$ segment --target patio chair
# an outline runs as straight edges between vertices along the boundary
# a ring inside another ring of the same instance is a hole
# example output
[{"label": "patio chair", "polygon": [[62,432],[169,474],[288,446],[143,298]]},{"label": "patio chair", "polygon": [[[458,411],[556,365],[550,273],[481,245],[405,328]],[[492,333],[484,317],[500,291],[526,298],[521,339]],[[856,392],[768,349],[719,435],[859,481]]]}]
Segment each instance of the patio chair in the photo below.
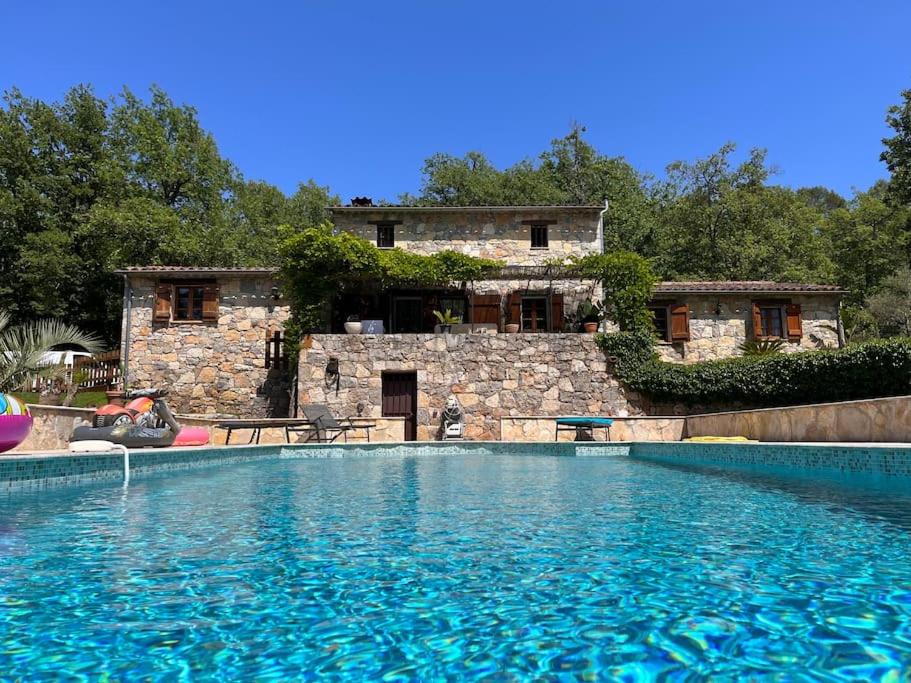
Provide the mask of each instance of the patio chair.
[{"label": "patio chair", "polygon": [[310,404],[299,407],[308,423],[300,426],[290,425],[286,427],[286,438],[290,443],[290,433],[307,432],[308,436],[306,441],[310,441],[314,436],[317,443],[331,443],[344,434],[347,441],[347,433],[355,428],[349,424],[341,424],[331,413],[326,405],[320,404]]}]

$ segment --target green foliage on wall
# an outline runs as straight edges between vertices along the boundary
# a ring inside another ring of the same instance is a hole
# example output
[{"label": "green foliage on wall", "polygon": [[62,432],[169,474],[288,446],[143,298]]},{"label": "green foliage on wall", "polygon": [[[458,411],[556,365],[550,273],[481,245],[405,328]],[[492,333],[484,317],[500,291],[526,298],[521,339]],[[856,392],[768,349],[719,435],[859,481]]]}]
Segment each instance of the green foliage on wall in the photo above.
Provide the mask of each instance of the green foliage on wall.
[{"label": "green foliage on wall", "polygon": [[[425,287],[456,286],[494,276],[506,264],[453,251],[444,251],[431,255],[422,255],[397,249],[379,249],[373,243],[349,233],[334,234],[331,225],[325,224],[319,227],[296,231],[290,228],[283,228],[281,246],[283,278],[288,285],[294,315],[301,332],[324,330],[331,301],[339,295],[362,288]],[[596,281],[604,287],[604,306],[607,316],[625,330],[646,329],[651,320],[647,306],[655,279],[647,260],[633,253],[617,252],[608,254],[595,254],[553,266],[569,270],[571,276]]]},{"label": "green foliage on wall", "polygon": [[337,295],[363,288],[457,286],[461,283],[480,279],[502,267],[499,262],[450,251],[425,256],[397,249],[380,249],[365,239],[346,233],[333,234],[331,225],[324,225],[299,231],[284,227],[281,245],[283,279],[287,284],[292,305],[295,329],[301,333],[320,331],[325,328],[331,302]]},{"label": "green foliage on wall", "polygon": [[656,278],[647,259],[634,253],[619,251],[605,254],[593,254],[575,260],[573,264],[582,278],[599,281],[603,288],[603,306],[607,317],[617,323],[621,330],[650,329],[651,315],[647,307]]},{"label": "green foliage on wall", "polygon": [[600,336],[597,341],[607,355],[616,359],[615,370],[620,379],[629,387],[646,395],[653,400],[689,404],[738,404],[750,406],[786,405],[879,397],[911,393],[911,338],[899,338],[858,343],[836,350],[823,350],[699,362],[688,365],[668,363],[657,360],[652,348],[652,340],[642,333],[618,333]]}]

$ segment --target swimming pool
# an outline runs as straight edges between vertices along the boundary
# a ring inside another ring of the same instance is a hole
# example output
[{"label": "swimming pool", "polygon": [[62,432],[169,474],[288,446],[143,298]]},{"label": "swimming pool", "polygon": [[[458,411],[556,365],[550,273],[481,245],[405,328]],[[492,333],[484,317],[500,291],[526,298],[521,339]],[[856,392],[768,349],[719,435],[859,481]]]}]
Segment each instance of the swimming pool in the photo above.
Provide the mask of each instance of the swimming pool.
[{"label": "swimming pool", "polygon": [[911,665],[911,494],[902,484],[851,485],[828,475],[784,476],[660,464],[625,458],[467,455],[265,460],[136,480],[128,489],[102,484],[10,495],[0,502],[0,672],[33,680],[60,671],[113,678],[276,679],[406,680],[451,677],[508,679],[625,677],[647,679],[663,674],[763,675],[809,673],[835,678],[896,678]]}]

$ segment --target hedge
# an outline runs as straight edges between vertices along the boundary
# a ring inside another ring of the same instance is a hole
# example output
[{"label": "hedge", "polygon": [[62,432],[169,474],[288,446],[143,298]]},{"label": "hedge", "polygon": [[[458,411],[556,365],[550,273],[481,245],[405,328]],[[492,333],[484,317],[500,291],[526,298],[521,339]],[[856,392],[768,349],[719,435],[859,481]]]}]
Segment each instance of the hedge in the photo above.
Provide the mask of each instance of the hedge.
[{"label": "hedge", "polygon": [[737,403],[755,406],[798,404],[891,396],[911,393],[911,338],[898,338],[854,344],[838,350],[823,350],[699,362],[688,365],[669,363],[657,360],[652,348],[652,340],[642,333],[617,333],[600,336],[598,341],[605,353],[614,358],[617,376],[629,387],[655,400],[699,404]]}]

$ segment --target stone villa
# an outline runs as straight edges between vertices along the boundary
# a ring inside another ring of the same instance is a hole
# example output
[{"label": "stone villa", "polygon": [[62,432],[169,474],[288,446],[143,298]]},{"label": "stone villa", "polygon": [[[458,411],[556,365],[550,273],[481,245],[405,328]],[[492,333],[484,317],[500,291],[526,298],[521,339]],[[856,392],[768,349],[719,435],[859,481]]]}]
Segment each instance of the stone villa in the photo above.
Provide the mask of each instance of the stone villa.
[{"label": "stone villa", "polygon": [[[517,418],[579,414],[640,414],[656,411],[617,383],[591,335],[578,332],[568,321],[582,301],[601,297],[595,283],[562,276],[548,265],[554,258],[600,252],[602,207],[333,207],[335,229],[359,235],[382,248],[396,247],[424,254],[451,249],[507,263],[496,279],[465,284],[455,289],[394,289],[336,302],[326,332],[308,336],[302,343],[296,388],[298,404],[323,403],[339,415],[403,419],[405,439],[436,439],[445,398],[455,393],[466,412],[466,437],[475,439],[504,437],[503,422]],[[178,411],[243,416],[288,414],[288,376],[270,341],[288,319],[289,309],[273,270],[153,267],[125,269],[123,356],[129,385],[168,385]],[[664,282],[655,287],[653,305],[659,353],[665,360],[682,363],[733,356],[745,339],[782,339],[787,352],[840,345],[839,299],[843,293],[837,286],[763,282]],[[450,309],[464,321],[448,334],[440,334],[432,311]],[[349,315],[359,315],[365,334],[344,334],[344,323]]]}]

